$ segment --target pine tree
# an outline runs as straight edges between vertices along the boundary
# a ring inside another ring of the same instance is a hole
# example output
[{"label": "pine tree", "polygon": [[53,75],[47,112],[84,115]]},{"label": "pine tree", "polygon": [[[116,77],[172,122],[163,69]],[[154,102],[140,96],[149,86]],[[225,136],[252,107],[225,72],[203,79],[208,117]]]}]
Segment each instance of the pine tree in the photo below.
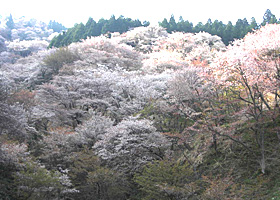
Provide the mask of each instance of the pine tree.
[{"label": "pine tree", "polygon": [[262,21],[261,25],[264,26],[267,24],[272,24],[277,23],[277,19],[273,13],[272,15],[272,11],[271,13],[270,9],[267,9],[263,17],[263,23]]},{"label": "pine tree", "polygon": [[226,45],[230,44],[228,43],[233,40],[233,33],[234,27],[231,21],[229,21],[225,28],[223,40],[223,41]]},{"label": "pine tree", "polygon": [[85,27],[83,23],[79,23],[81,24],[77,24],[75,27],[75,30],[73,36],[73,42],[77,42],[81,40],[81,39],[85,39],[86,37],[84,35],[85,31]]},{"label": "pine tree", "polygon": [[170,18],[169,22],[170,28],[169,32],[172,32],[177,30],[177,24],[175,20],[174,16],[173,14]]},{"label": "pine tree", "polygon": [[165,19],[161,22],[159,22],[159,25],[164,28],[166,28],[167,32],[169,32],[170,28],[169,22],[168,22],[166,18],[163,18]]},{"label": "pine tree", "polygon": [[96,36],[100,35],[100,32],[98,31],[97,24],[93,19],[93,18],[90,17],[87,22],[85,26],[86,31],[84,36],[86,37],[84,38],[92,36]]},{"label": "pine tree", "polygon": [[257,23],[255,18],[253,16],[251,19],[251,22],[249,26],[249,31],[252,32],[250,31],[255,30],[259,28],[259,25]]},{"label": "pine tree", "polygon": [[7,26],[10,30],[13,29],[14,29],[14,24],[15,26],[12,15],[10,13],[10,15],[7,19],[6,26],[7,24]]},{"label": "pine tree", "polygon": [[55,21],[56,20],[53,21],[51,20],[48,25],[48,29],[53,29],[54,32],[58,32],[58,33],[64,30],[66,30],[66,27],[62,25],[62,24]]},{"label": "pine tree", "polygon": [[179,18],[179,22],[177,24],[177,31],[184,32],[188,33],[193,32],[193,24],[188,21],[189,20],[185,21],[184,20],[182,16]]}]

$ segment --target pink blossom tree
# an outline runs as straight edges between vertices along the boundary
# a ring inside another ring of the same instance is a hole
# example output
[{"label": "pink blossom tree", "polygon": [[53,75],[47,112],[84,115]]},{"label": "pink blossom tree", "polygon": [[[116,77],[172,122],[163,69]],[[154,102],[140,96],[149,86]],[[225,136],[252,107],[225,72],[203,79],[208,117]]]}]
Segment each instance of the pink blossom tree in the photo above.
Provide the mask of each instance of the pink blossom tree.
[{"label": "pink blossom tree", "polygon": [[188,66],[197,65],[206,65],[211,63],[216,53],[225,49],[225,46],[221,40],[218,36],[213,36],[208,33],[201,32],[196,34],[188,33],[184,33],[176,32],[178,33],[168,34],[168,37],[162,37],[158,39],[153,47],[152,51],[144,61],[144,69],[148,71],[162,71],[168,69],[181,69]]},{"label": "pink blossom tree", "polygon": [[280,136],[277,124],[277,119],[279,119],[279,105],[280,57],[280,26],[275,24],[273,25],[268,25],[252,33],[247,34],[244,39],[235,41],[233,45],[229,46],[226,52],[221,52],[208,69],[209,78],[214,82],[215,86],[221,88],[226,96],[226,106],[231,112],[232,127],[226,130],[221,126],[217,126],[212,130],[221,135],[226,135],[234,139],[236,133],[240,131],[241,124],[246,122],[249,129],[253,134],[259,151],[255,155],[260,165],[262,173],[265,173],[268,152],[267,148],[270,144],[266,140],[269,124],[273,126],[272,131],[275,132],[280,143]]}]

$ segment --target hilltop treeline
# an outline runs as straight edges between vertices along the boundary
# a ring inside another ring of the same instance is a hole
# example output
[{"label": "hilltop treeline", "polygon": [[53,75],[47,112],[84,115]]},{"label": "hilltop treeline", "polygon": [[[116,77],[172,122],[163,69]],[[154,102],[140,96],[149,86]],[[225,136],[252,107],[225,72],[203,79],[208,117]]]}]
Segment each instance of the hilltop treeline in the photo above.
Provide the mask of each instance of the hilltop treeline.
[{"label": "hilltop treeline", "polygon": [[122,16],[116,19],[114,15],[108,20],[102,18],[97,22],[91,18],[89,18],[89,19],[85,25],[83,23],[77,24],[72,28],[71,28],[54,38],[50,43],[50,47],[57,47],[66,46],[74,42],[77,42],[88,37],[93,36],[100,36],[101,34],[105,34],[109,32],[117,32],[122,33],[126,32],[131,28],[143,26],[147,26],[151,23],[144,21],[143,23],[139,20],[133,20],[130,18],[125,18]]},{"label": "hilltop treeline", "polygon": [[280,114],[279,110],[280,96],[279,88],[280,82],[279,68],[280,64],[280,25],[268,24],[227,46],[222,42],[221,38],[205,32],[195,33],[174,32],[169,35],[165,28],[157,26],[139,27],[120,35],[116,34],[110,38],[104,36],[92,37],[63,48],[53,48],[35,52],[9,63],[2,60],[0,78],[0,199],[11,200],[54,200],[58,199],[109,200],[199,200],[280,199],[279,187],[280,183],[279,167],[280,163]]},{"label": "hilltop treeline", "polygon": [[[280,183],[280,114],[279,110],[280,96],[279,88],[280,82],[280,24],[268,24],[227,46],[223,42],[221,37],[204,32],[194,33],[173,32],[169,35],[166,28],[158,26],[138,27],[122,34],[112,34],[111,38],[103,35],[89,38],[65,47],[47,49],[46,41],[33,40],[27,41],[6,41],[0,38],[0,192],[0,200],[54,200],[59,199],[110,200],[199,200],[280,199],[279,187]],[[15,26],[10,22],[8,30],[15,32],[18,24],[15,19]],[[30,28],[34,33],[28,35],[28,39],[36,38],[35,29]]]},{"label": "hilltop treeline", "polygon": [[[163,21],[159,22],[159,25],[167,30],[168,33],[175,32],[196,33],[203,32],[207,32],[213,35],[217,35],[221,37],[223,42],[227,45],[235,39],[240,39],[244,37],[247,33],[260,28],[262,26],[268,24],[280,23],[280,22],[272,12],[268,8],[263,17],[262,23],[258,24],[253,16],[249,23],[246,18],[242,19],[238,19],[234,25],[230,20],[226,25],[222,21],[216,20],[212,21],[210,18],[204,25],[201,21],[196,26],[191,22],[180,17],[177,23],[173,14],[168,21],[165,17]],[[72,42],[76,42],[91,36],[97,36],[111,32],[117,32],[122,33],[128,31],[130,28],[142,26],[148,26],[150,23],[146,21],[142,22],[138,20],[133,20],[130,18],[125,18],[122,16],[116,19],[113,15],[109,20],[101,19],[96,23],[91,17],[88,21],[85,26],[83,23],[77,24],[72,28],[56,37],[52,40],[49,47],[57,47],[66,46],[72,43]]]},{"label": "hilltop treeline", "polygon": [[247,33],[260,28],[262,26],[269,24],[280,23],[280,20],[277,20],[276,16],[268,9],[267,9],[263,17],[263,20],[261,24],[256,23],[256,18],[252,17],[250,23],[246,18],[242,19],[238,19],[235,25],[230,21],[226,24],[221,21],[217,20],[213,21],[210,18],[205,24],[201,23],[201,22],[194,26],[193,22],[185,21],[181,16],[177,23],[173,15],[170,17],[169,22],[166,18],[158,24],[165,28],[169,33],[174,32],[192,32],[190,33],[207,32],[213,35],[217,35],[221,37],[223,42],[227,45],[235,39],[240,39],[244,37]]}]

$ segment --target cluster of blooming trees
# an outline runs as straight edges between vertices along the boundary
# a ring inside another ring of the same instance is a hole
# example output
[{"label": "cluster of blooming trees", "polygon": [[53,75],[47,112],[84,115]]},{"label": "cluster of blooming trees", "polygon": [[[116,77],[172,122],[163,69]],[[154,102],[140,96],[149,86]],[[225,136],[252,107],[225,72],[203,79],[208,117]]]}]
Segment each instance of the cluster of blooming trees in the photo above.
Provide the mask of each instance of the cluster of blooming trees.
[{"label": "cluster of blooming trees", "polygon": [[[227,51],[218,56],[214,63],[209,67],[208,72],[215,83],[222,91],[226,91],[232,94],[225,98],[232,98],[227,104],[235,110],[231,110],[233,119],[232,126],[237,132],[240,126],[244,122],[244,118],[248,120],[246,128],[250,128],[254,136],[259,152],[255,155],[260,164],[262,173],[265,173],[268,160],[272,159],[271,150],[267,150],[271,144],[266,141],[270,134],[276,134],[278,142],[280,137],[278,128],[279,108],[279,66],[280,62],[279,45],[280,25],[267,25],[256,32],[246,35],[243,40],[237,41],[227,49]],[[233,130],[225,131],[219,127],[216,131],[231,135],[235,133]],[[271,129],[267,128],[271,125]]]},{"label": "cluster of blooming trees", "polygon": [[[12,63],[2,63],[0,74],[0,189],[0,195],[5,195],[9,199],[78,199],[200,199],[239,199],[251,194],[243,182],[238,188],[234,181],[243,176],[237,169],[246,166],[250,166],[249,177],[259,171],[264,175],[280,164],[277,153],[280,139],[279,124],[279,47],[280,30],[279,25],[267,25],[226,47],[218,36],[213,36],[207,33],[168,33],[161,27],[140,27],[123,34],[112,34],[110,39],[104,36],[92,37],[64,48],[46,50],[44,42],[36,41],[31,54],[16,60]],[[2,48],[22,48],[26,42],[15,41]],[[231,170],[222,163],[221,159],[232,164]]]},{"label": "cluster of blooming trees", "polygon": [[54,33],[54,30],[48,28],[48,25],[43,22],[39,21],[35,19],[29,19],[25,17],[15,18],[13,18],[11,14],[9,17],[3,17],[0,22],[1,22],[0,25],[1,35],[8,39],[12,41],[17,39],[22,40],[47,40],[50,35]]},{"label": "cluster of blooming trees", "polygon": [[13,18],[11,14],[9,17],[1,17],[0,22],[0,66],[6,63],[14,63],[19,58],[28,56],[33,53],[37,53],[39,51],[46,50],[49,44],[49,42],[54,36],[58,34],[56,31],[61,29],[53,29],[58,23],[52,20],[49,25],[45,24],[44,22],[38,21],[34,19],[29,19],[24,17],[18,18]]}]

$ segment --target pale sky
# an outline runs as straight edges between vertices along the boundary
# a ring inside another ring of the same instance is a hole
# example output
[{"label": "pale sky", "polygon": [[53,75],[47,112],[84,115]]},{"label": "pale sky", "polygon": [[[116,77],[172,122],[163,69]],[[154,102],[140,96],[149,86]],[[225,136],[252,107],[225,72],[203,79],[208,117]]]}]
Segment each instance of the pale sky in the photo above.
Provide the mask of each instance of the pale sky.
[{"label": "pale sky", "polygon": [[168,0],[140,0],[136,1],[130,0],[90,0],[43,0],[2,0],[0,8],[0,15],[5,16],[11,14],[15,17],[19,17],[24,16],[33,18],[47,22],[50,20],[55,20],[67,27],[72,27],[75,23],[86,22],[90,16],[96,21],[97,21],[101,18],[109,19],[114,14],[117,18],[121,15],[134,19],[138,19],[142,21],[150,21],[153,25],[167,17],[168,21],[172,13],[177,21],[181,15],[184,20],[188,20],[196,25],[199,22],[205,23],[210,17],[213,21],[217,19],[226,23],[231,20],[233,24],[239,19],[247,18],[249,23],[251,19],[254,16],[259,24],[261,21],[266,9],[270,9],[273,14],[279,19],[280,17],[280,0],[267,0],[263,1],[257,0],[235,0],[231,1],[223,0]]}]

